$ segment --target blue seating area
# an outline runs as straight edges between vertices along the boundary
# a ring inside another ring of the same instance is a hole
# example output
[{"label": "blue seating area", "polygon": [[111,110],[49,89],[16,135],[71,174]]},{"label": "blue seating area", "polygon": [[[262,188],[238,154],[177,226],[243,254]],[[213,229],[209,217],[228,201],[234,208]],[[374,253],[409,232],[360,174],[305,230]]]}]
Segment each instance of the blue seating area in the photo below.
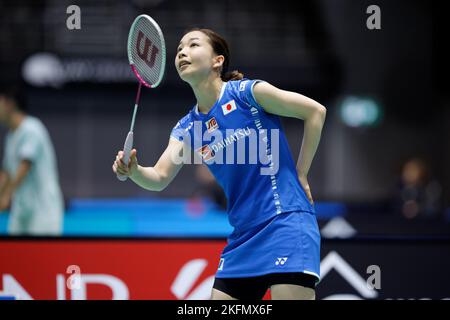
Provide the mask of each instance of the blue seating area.
[{"label": "blue seating area", "polygon": [[[138,237],[162,237],[175,238],[179,237],[222,238],[232,233],[232,228],[229,224],[226,212],[218,208],[208,200],[165,199],[128,198],[126,199],[75,199],[70,202],[64,218],[64,236],[91,236]],[[346,211],[345,205],[337,203],[315,203],[318,219],[327,219],[339,215],[345,215]],[[0,214],[0,234],[4,236],[7,232],[7,224],[8,214]]]}]

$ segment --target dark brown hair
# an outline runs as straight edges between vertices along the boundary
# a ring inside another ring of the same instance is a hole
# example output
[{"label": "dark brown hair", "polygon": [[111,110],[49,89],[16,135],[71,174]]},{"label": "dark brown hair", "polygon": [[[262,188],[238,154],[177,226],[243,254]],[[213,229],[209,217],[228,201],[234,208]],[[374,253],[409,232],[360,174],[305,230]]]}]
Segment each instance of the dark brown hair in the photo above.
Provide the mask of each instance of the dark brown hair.
[{"label": "dark brown hair", "polygon": [[11,84],[9,85],[0,85],[0,96],[4,96],[8,99],[12,101],[13,101],[15,106],[22,111],[26,111],[27,102],[25,90],[24,92],[24,86],[20,84]]},{"label": "dark brown hair", "polygon": [[203,33],[207,36],[212,47],[216,55],[224,55],[224,60],[220,76],[223,81],[240,80],[244,78],[244,74],[238,71],[239,70],[228,71],[229,64],[230,58],[230,54],[229,47],[225,39],[217,33],[209,29],[201,28],[192,28],[184,33],[186,34],[193,31],[199,31]]}]

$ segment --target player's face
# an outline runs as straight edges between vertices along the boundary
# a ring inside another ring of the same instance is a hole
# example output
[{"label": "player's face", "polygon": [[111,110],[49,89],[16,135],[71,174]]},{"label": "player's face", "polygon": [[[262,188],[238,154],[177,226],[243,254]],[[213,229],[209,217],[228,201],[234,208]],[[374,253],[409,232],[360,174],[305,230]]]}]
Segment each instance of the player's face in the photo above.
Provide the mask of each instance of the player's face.
[{"label": "player's face", "polygon": [[177,49],[177,53],[175,59],[175,66],[181,79],[189,83],[193,83],[206,77],[218,66],[217,56],[209,42],[208,37],[203,32],[197,31],[192,31],[183,36]]}]

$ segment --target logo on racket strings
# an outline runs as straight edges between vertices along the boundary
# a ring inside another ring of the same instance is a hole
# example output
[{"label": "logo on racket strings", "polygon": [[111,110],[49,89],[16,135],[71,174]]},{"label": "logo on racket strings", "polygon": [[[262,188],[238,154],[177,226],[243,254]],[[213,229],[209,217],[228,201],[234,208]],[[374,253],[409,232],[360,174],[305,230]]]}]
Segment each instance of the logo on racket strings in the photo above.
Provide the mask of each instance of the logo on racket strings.
[{"label": "logo on racket strings", "polygon": [[[137,55],[152,69],[154,65],[156,60],[156,57],[159,52],[159,49],[153,44],[152,46],[152,41],[150,40],[146,37],[145,36],[142,31],[139,31],[138,33],[136,45]],[[142,47],[141,43],[144,39],[144,44]],[[152,47],[151,53],[149,55],[150,47]]]}]

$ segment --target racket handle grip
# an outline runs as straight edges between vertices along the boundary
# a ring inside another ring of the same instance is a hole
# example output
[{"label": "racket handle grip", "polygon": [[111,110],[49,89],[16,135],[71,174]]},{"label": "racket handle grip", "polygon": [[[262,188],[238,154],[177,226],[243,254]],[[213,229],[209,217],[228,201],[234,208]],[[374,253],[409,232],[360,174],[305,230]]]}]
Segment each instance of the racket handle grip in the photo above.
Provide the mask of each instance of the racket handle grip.
[{"label": "racket handle grip", "polygon": [[[127,136],[124,146],[123,151],[124,154],[123,159],[122,161],[128,166],[130,155],[133,145],[133,133],[134,132],[130,131]],[[121,181],[126,181],[128,177],[129,176],[118,174],[117,173],[117,178]]]}]

